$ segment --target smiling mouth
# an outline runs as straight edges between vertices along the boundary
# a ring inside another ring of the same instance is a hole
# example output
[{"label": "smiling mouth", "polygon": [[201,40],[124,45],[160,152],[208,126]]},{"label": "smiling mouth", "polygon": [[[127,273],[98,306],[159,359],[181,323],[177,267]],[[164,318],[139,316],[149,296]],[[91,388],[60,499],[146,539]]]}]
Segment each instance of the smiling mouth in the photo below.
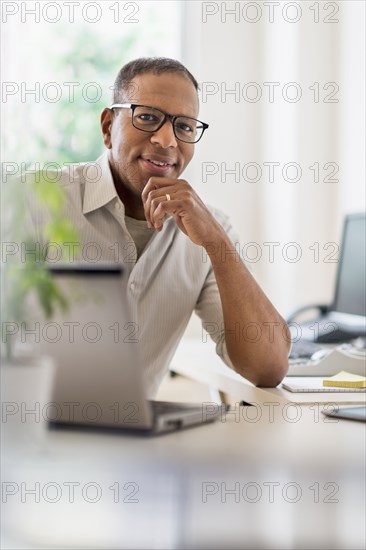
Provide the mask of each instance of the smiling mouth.
[{"label": "smiling mouth", "polygon": [[157,161],[150,159],[142,159],[145,160],[156,166],[160,167],[164,167],[173,166],[175,165],[172,163]]}]

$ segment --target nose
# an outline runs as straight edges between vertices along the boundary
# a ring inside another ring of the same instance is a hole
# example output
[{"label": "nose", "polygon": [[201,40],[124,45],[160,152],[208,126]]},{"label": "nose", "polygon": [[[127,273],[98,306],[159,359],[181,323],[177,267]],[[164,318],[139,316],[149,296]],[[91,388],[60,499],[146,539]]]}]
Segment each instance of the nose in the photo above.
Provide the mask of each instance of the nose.
[{"label": "nose", "polygon": [[177,141],[173,129],[173,125],[170,120],[166,120],[162,127],[158,130],[152,134],[151,142],[159,145],[165,149],[171,147],[177,147]]}]

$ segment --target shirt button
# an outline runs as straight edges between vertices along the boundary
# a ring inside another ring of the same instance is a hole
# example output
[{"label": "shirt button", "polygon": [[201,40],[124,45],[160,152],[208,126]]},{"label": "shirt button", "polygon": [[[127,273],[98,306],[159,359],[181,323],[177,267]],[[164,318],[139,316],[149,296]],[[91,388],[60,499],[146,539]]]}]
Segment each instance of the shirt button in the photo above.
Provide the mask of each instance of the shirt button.
[{"label": "shirt button", "polygon": [[118,201],[115,205],[115,209],[120,210],[121,209],[121,205]]},{"label": "shirt button", "polygon": [[135,288],[135,283],[132,282],[130,285],[130,289],[132,292]]}]

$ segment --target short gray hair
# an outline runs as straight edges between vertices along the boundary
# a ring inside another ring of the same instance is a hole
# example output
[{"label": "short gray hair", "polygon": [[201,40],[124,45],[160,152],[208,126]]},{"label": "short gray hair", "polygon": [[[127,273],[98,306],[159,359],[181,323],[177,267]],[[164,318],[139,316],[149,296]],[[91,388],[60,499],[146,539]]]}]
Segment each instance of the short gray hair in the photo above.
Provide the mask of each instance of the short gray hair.
[{"label": "short gray hair", "polygon": [[[130,91],[129,90],[129,86],[134,78],[140,74],[151,73],[158,75],[165,73],[180,73],[191,81],[197,92],[199,88],[198,82],[187,68],[183,64],[176,60],[170,58],[160,57],[147,57],[145,58],[139,58],[129,62],[121,68],[115,80],[113,92],[113,103],[118,103],[122,100],[121,93]],[[131,92],[133,92],[133,88],[130,88]]]}]

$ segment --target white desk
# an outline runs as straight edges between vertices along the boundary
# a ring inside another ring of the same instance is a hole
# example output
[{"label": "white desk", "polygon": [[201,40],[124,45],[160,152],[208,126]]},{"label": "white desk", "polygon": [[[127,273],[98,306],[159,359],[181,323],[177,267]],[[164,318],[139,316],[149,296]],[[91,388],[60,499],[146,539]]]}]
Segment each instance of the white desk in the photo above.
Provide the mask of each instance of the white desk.
[{"label": "white desk", "polygon": [[353,421],[329,419],[314,409],[297,407],[287,402],[278,406],[243,407],[221,418],[217,423],[153,438],[117,433],[58,430],[48,431],[42,447],[28,446],[14,454],[2,451],[2,548],[45,548],[49,549],[110,548],[186,548],[335,549],[360,549],[365,547],[365,424]]},{"label": "white desk", "polygon": [[257,388],[237,373],[225,366],[215,352],[214,344],[210,341],[204,343],[194,339],[183,339],[180,344],[172,361],[171,370],[217,389],[234,397],[249,403],[261,404],[270,400],[284,404],[290,402],[307,405],[322,403],[336,403],[341,405],[366,403],[366,393],[344,393],[340,392],[322,393],[292,393],[280,387],[274,388]]}]

